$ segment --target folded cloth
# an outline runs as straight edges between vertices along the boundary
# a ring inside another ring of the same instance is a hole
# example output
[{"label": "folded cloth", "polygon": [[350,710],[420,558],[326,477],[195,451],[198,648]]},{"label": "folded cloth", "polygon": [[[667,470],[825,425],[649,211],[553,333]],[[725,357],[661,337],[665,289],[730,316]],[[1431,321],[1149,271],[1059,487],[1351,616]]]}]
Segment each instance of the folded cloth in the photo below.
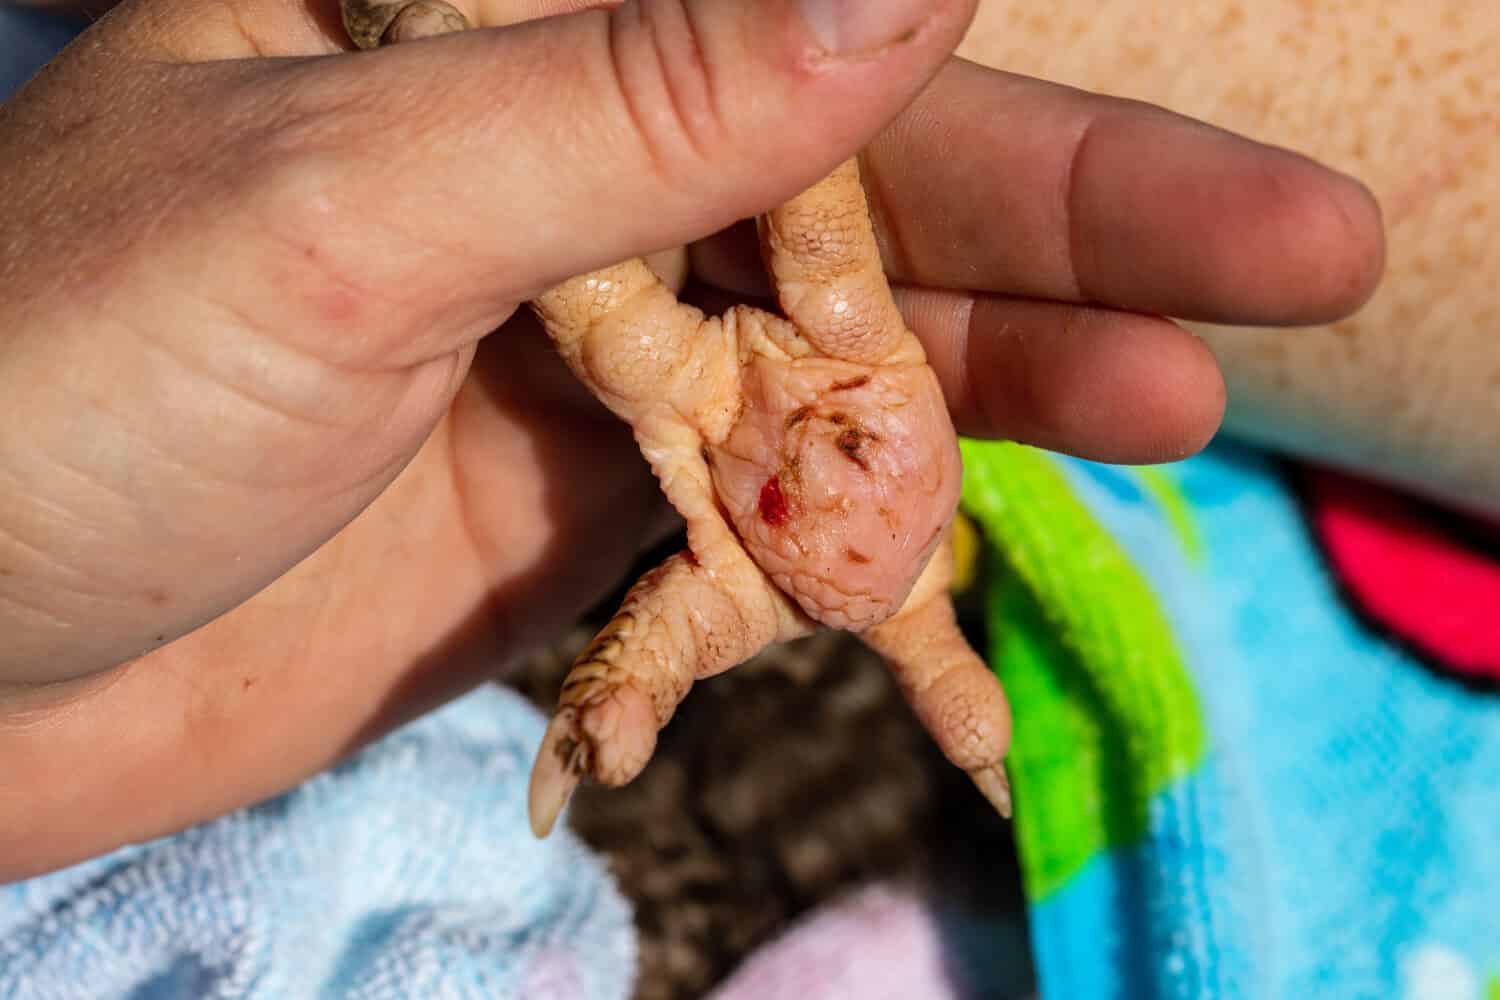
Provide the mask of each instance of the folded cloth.
[{"label": "folded cloth", "polygon": [[316,998],[515,997],[530,1000],[625,1000],[634,984],[635,937],[630,910],[600,861],[564,830],[538,842],[526,819],[527,772],[545,727],[542,717],[515,693],[487,687],[383,739],[332,771],[279,798],[176,835],[0,889],[0,997],[22,1000],[164,1000],[168,998]]},{"label": "folded cloth", "polygon": [[[1318,540],[1350,541],[1347,507],[1333,517],[1342,529],[1329,534],[1327,510],[1312,518],[1276,462],[1228,444],[1169,468],[1128,470],[1050,456],[1015,445],[965,442],[965,506],[983,529],[999,565],[990,583],[992,659],[1014,702],[1016,824],[1042,996],[1062,998],[1500,998],[1500,766],[1500,696],[1437,670],[1347,600]],[[1468,614],[1465,627],[1490,632],[1461,646],[1467,654],[1492,649],[1500,608],[1485,621]],[[1460,586],[1429,576],[1424,587]]]},{"label": "folded cloth", "polygon": [[712,996],[712,1000],[1001,1000],[1022,995],[1022,985],[1029,977],[1023,930],[1018,924],[943,910],[940,905],[896,886],[876,884],[850,896],[824,905],[776,940],[758,950]]}]

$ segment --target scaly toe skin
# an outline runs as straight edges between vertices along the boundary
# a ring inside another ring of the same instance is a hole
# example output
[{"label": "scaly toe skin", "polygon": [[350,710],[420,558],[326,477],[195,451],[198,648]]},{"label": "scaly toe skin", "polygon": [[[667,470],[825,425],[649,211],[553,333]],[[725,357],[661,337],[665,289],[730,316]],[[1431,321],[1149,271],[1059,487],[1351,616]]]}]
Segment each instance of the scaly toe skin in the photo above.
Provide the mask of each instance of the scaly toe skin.
[{"label": "scaly toe skin", "polygon": [[589,777],[603,785],[618,787],[632,781],[645,766],[654,752],[659,724],[651,699],[632,684],[627,682],[614,687],[601,697],[594,698],[580,710],[578,727],[590,749]]}]

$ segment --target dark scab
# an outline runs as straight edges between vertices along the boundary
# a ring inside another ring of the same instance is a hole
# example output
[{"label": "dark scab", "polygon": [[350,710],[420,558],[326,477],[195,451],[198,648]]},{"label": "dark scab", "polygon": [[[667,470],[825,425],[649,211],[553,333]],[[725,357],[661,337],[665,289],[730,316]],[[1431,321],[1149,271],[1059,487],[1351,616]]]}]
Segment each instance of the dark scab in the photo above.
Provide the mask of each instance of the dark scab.
[{"label": "dark scab", "polygon": [[789,415],[786,420],[784,426],[786,430],[790,430],[810,417],[813,412],[813,407],[809,405],[805,405],[798,408]]},{"label": "dark scab", "polygon": [[867,436],[856,428],[848,428],[841,432],[836,439],[836,445],[840,451],[847,458],[863,470],[868,471],[869,466],[861,451]]},{"label": "dark scab", "polygon": [[850,424],[850,419],[847,414],[840,412],[835,412],[829,416],[828,420],[836,426],[844,426]]},{"label": "dark scab", "polygon": [[838,392],[847,391],[863,387],[871,381],[871,377],[867,374],[833,383],[830,387],[829,392]]},{"label": "dark scab", "polygon": [[872,561],[870,557],[852,548],[846,549],[846,555],[849,561],[854,564],[863,565],[869,564]]}]

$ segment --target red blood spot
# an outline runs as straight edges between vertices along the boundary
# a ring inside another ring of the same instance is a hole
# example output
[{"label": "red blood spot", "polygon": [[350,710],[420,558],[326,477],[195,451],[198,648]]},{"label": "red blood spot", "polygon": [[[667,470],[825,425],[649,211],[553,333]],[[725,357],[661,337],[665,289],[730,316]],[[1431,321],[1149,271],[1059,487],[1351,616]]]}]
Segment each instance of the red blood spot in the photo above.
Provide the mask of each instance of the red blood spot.
[{"label": "red blood spot", "polygon": [[786,524],[790,518],[789,508],[778,478],[773,476],[763,486],[759,496],[759,513],[763,521],[774,527]]}]

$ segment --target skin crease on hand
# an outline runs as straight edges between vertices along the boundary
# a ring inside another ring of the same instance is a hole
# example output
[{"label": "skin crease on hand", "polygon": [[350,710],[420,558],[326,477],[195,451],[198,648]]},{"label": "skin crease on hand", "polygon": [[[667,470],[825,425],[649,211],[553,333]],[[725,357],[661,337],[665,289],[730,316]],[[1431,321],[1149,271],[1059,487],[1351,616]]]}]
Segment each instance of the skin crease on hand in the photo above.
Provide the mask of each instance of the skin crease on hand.
[{"label": "skin crease on hand", "polygon": [[[1154,461],[1189,454],[1215,430],[1223,391],[1210,354],[1162,314],[1233,324],[1327,322],[1360,304],[1378,267],[1378,219],[1360,187],[1309,162],[1149,109],[944,61],[971,13],[961,2],[927,4],[926,29],[877,58],[809,63],[787,6],[658,2],[350,55],[335,3],[294,0],[133,0],[115,10],[0,111],[0,168],[9,197],[0,220],[0,614],[0,674],[10,685],[0,723],[0,878],[15,878],[176,829],[280,792],[410,717],[462,692],[566,625],[611,588],[663,521],[659,490],[624,427],[560,364],[538,324],[513,308],[574,275],[638,254],[694,243],[667,268],[705,303],[767,290],[742,221],[784,203],[857,151],[904,324],[916,334],[962,432],[1016,438],[1110,461]],[[1179,213],[1176,193],[1197,177],[1262,179],[1235,202]],[[1189,263],[1086,253],[1102,233],[1125,246],[1161,246],[1214,234]],[[501,24],[504,5],[489,3],[471,19]],[[1334,204],[1348,227],[1312,226]],[[1141,188],[1141,149],[1159,189]]]}]

